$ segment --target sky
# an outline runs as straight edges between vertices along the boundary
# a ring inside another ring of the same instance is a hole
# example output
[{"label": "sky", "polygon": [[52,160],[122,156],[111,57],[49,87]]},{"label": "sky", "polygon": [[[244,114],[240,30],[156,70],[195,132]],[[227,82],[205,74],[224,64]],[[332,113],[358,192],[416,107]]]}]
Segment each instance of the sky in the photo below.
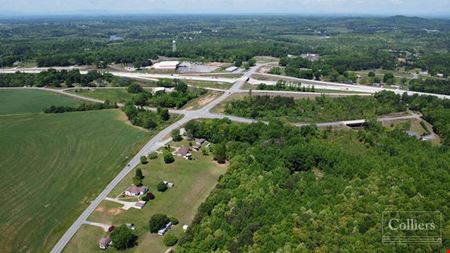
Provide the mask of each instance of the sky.
[{"label": "sky", "polygon": [[168,14],[174,13],[179,14],[238,14],[267,13],[280,14],[284,13],[295,14],[320,14],[385,15],[450,16],[450,0],[0,0],[0,15],[17,14],[51,14],[55,15],[74,14]]}]

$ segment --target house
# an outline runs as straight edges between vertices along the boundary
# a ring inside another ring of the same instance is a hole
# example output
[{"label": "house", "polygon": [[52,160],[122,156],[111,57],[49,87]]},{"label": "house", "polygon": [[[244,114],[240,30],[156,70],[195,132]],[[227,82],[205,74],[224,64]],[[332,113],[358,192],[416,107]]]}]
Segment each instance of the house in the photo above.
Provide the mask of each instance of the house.
[{"label": "house", "polygon": [[193,148],[195,151],[199,151],[201,149],[201,145],[197,144],[196,143],[193,147]]},{"label": "house", "polygon": [[154,87],[151,92],[153,93],[151,94],[154,94],[158,92],[161,92],[170,93],[175,91],[175,88],[171,87],[170,88],[164,87]]},{"label": "house", "polygon": [[130,196],[139,196],[146,193],[148,190],[148,188],[144,186],[139,186],[141,187],[135,186],[134,185],[129,187],[124,191],[125,195]]},{"label": "house", "polygon": [[158,233],[159,235],[163,236],[172,226],[172,222],[169,222],[169,224],[168,222],[164,228],[159,230]]},{"label": "house", "polygon": [[99,241],[99,245],[100,249],[106,250],[112,243],[112,241],[109,237],[105,237],[103,238]]},{"label": "house", "polygon": [[306,53],[308,54],[301,54],[300,57],[308,60],[312,62],[315,62],[320,60],[320,55],[318,54]]},{"label": "house", "polygon": [[176,152],[176,155],[179,156],[180,156],[187,159],[191,159],[192,157],[192,155],[189,148],[187,147],[183,147],[179,148]]},{"label": "house", "polygon": [[226,67],[225,71],[230,72],[234,72],[238,70],[239,68],[235,66],[231,66],[227,68]]},{"label": "house", "polygon": [[207,140],[203,138],[196,138],[195,140],[196,144],[201,145]]},{"label": "house", "polygon": [[161,62],[156,63],[150,67],[157,70],[171,70],[175,71],[178,67],[180,63],[179,61],[163,61]]}]

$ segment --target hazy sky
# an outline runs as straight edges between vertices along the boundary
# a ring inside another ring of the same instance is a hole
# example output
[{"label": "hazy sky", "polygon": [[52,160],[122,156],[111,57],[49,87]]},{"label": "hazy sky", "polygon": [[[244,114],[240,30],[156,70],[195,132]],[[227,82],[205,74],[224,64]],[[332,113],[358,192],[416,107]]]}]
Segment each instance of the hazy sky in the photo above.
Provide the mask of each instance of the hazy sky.
[{"label": "hazy sky", "polygon": [[287,13],[310,14],[385,14],[390,15],[394,14],[417,15],[450,15],[450,0],[0,0],[0,14],[8,14],[8,12],[31,13],[50,13],[55,14],[82,13],[87,10],[94,11],[105,14],[112,13],[232,13]]}]

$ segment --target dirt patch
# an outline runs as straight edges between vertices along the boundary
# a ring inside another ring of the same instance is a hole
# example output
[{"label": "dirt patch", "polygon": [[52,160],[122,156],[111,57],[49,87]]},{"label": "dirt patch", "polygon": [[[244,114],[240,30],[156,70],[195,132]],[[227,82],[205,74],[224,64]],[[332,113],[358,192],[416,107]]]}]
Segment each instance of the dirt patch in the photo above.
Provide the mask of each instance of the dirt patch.
[{"label": "dirt patch", "polygon": [[185,109],[188,110],[194,110],[199,109],[199,108],[204,106],[212,101],[216,98],[222,94],[219,92],[211,92],[211,93],[205,96],[203,96],[194,100],[190,103],[189,103]]},{"label": "dirt patch", "polygon": [[104,212],[104,207],[98,207],[94,210],[97,212]]},{"label": "dirt patch", "polygon": [[110,215],[115,216],[121,213],[122,211],[121,209],[117,208],[111,208],[107,210],[107,214]]}]

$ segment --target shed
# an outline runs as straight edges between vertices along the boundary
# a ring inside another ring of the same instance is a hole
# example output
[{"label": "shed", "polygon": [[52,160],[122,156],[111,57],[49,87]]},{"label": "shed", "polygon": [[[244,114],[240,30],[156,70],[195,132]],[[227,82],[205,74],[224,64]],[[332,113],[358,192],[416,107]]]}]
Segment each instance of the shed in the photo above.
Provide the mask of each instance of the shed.
[{"label": "shed", "polygon": [[109,237],[105,237],[101,239],[100,238],[99,245],[100,249],[106,250],[112,243],[112,241]]}]

